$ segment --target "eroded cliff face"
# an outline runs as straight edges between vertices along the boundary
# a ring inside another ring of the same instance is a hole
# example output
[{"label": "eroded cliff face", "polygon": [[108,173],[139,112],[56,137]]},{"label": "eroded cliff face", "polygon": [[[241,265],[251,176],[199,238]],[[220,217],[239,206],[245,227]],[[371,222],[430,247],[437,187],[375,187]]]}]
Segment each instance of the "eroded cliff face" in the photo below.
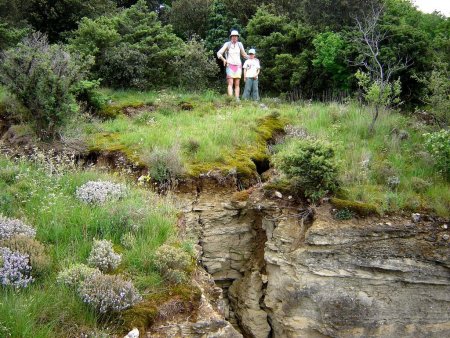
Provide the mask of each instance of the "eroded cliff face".
[{"label": "eroded cliff face", "polygon": [[262,189],[256,188],[248,193],[236,193],[236,183],[232,177],[218,182],[211,178],[204,178],[201,184],[184,187],[177,195],[184,214],[180,225],[186,235],[196,238],[201,247],[201,263],[224,293],[223,315],[247,337],[439,337],[450,336],[450,247],[448,224],[433,221],[414,223],[407,219],[393,217],[384,219],[377,218],[346,221],[336,221],[331,217],[329,205],[318,207],[314,220],[310,222],[300,219],[304,206],[296,205],[286,198],[264,196]]}]

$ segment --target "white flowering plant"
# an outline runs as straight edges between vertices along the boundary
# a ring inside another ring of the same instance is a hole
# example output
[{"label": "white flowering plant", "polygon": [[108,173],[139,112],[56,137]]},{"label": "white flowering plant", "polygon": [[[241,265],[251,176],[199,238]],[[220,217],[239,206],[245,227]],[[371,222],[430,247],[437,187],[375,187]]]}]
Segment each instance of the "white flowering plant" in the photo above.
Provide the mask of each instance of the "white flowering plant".
[{"label": "white flowering plant", "polygon": [[111,182],[109,181],[88,181],[88,182],[79,187],[76,191],[76,197],[80,200],[86,203],[91,204],[102,204],[109,200],[116,200],[121,198],[126,195],[126,189],[125,185]]},{"label": "white flowering plant", "polygon": [[108,240],[94,240],[93,246],[90,254],[88,258],[88,266],[99,268],[102,272],[111,271],[117,268],[121,261],[121,255],[116,253],[113,248],[112,242]]},{"label": "white flowering plant", "polygon": [[21,235],[21,236],[25,236],[30,238],[34,238],[36,234],[36,230],[30,226],[27,225],[18,219],[14,219],[6,217],[0,214],[0,240],[10,239],[10,238]]},{"label": "white flowering plant", "polygon": [[0,247],[0,284],[3,286],[12,286],[18,289],[27,287],[33,280],[31,273],[31,266],[29,262],[29,256],[16,251],[13,251],[8,248],[4,247]]},{"label": "white flowering plant", "polygon": [[81,284],[78,290],[78,292],[83,301],[91,306],[100,313],[118,312],[126,309],[141,301],[142,298],[131,281],[127,281],[116,275],[93,274],[87,277]]}]

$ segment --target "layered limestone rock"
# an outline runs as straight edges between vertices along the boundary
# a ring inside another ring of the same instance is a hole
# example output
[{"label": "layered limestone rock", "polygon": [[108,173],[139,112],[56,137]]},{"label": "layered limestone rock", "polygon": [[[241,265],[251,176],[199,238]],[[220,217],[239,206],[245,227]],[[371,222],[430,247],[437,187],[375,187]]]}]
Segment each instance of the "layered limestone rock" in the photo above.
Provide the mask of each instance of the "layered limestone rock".
[{"label": "layered limestone rock", "polygon": [[265,305],[268,309],[275,337],[442,337],[450,335],[450,243],[445,239],[448,232],[444,224],[431,222],[418,224],[402,219],[392,219],[385,223],[375,220],[335,222],[324,208],[318,212],[318,218],[306,232],[305,237],[300,245],[285,241],[289,234],[296,235],[297,231],[293,230],[297,221],[289,218],[275,224],[271,239],[267,243],[265,255],[268,284],[265,297]]},{"label": "layered limestone rock", "polygon": [[202,248],[201,263],[223,289],[231,307],[224,304],[225,316],[249,337],[450,337],[450,245],[448,227],[441,222],[414,223],[401,218],[336,221],[331,217],[329,205],[318,208],[314,222],[303,222],[304,208],[287,200],[265,197],[261,190],[255,189],[248,198],[236,197],[236,185],[232,180],[218,185],[211,182],[178,193],[184,213],[182,224],[187,233],[197,238]]}]

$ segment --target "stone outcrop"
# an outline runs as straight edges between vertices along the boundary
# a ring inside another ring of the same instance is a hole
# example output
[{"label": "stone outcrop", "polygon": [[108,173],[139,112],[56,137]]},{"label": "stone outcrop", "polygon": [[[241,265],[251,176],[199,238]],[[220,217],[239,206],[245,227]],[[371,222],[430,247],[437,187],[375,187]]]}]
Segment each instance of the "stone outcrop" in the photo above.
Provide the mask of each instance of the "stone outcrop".
[{"label": "stone outcrop", "polygon": [[317,208],[314,222],[303,221],[304,207],[295,204],[286,198],[266,198],[260,188],[248,193],[248,198],[236,198],[235,183],[231,180],[220,184],[208,182],[194,188],[179,192],[178,196],[184,213],[182,226],[186,234],[196,236],[202,249],[201,263],[225,292],[224,313],[227,319],[249,337],[450,337],[450,247],[448,226],[438,221],[424,221],[413,223],[405,218],[370,218],[345,221],[334,221],[328,204]]}]

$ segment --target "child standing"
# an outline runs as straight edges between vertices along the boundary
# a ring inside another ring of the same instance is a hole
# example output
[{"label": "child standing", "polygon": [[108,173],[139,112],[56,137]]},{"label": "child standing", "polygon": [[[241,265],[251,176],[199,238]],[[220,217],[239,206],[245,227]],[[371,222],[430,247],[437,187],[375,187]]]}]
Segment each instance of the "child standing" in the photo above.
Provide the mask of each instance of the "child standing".
[{"label": "child standing", "polygon": [[258,76],[260,72],[260,64],[259,60],[255,56],[255,49],[251,48],[248,53],[250,59],[246,60],[243,66],[244,72],[244,78],[245,86],[243,96],[244,99],[249,99],[251,94],[253,100],[258,101],[259,99],[258,80]]}]

